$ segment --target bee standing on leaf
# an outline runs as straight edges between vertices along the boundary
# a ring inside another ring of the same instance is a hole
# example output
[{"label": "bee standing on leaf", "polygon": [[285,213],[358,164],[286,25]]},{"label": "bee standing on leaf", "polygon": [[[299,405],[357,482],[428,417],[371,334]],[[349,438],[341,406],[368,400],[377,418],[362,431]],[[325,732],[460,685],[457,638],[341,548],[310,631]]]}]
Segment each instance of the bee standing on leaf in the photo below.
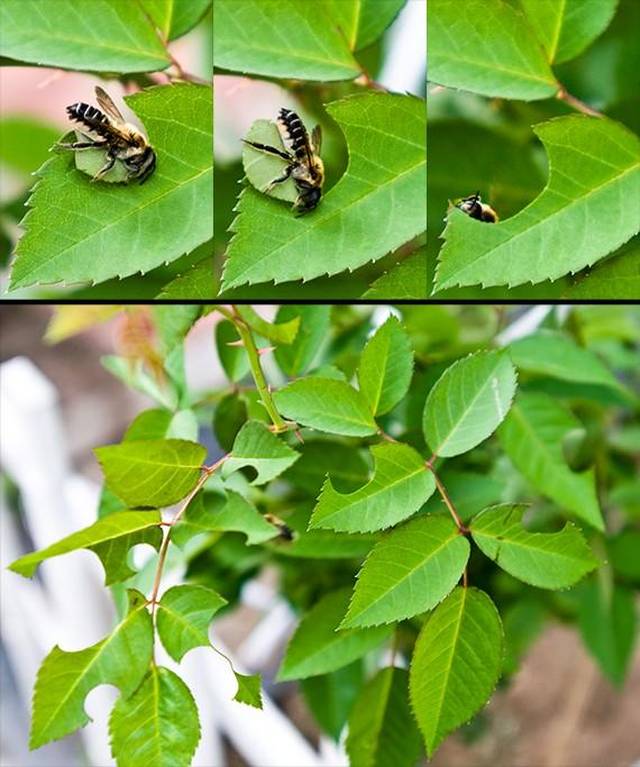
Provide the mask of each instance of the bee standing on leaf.
[{"label": "bee standing on leaf", "polygon": [[126,172],[126,183],[136,178],[141,184],[148,179],[156,168],[156,155],[145,135],[134,126],[126,122],[110,97],[101,87],[96,86],[95,90],[97,101],[102,110],[82,102],[74,103],[66,108],[69,118],[83,124],[81,132],[86,141],[77,141],[70,143],[58,143],[58,147],[75,151],[91,149],[106,149],[104,164],[93,177],[92,181],[101,180],[111,171],[117,161],[122,164]]},{"label": "bee standing on leaf", "polygon": [[455,207],[461,210],[472,218],[487,223],[496,223],[499,219],[498,215],[492,207],[482,202],[479,191],[473,195],[459,199],[453,202],[449,201],[451,207]]},{"label": "bee standing on leaf", "polygon": [[281,175],[271,181],[263,191],[267,194],[277,184],[282,183],[291,178],[297,192],[297,197],[293,205],[293,211],[300,215],[315,210],[321,198],[324,179],[324,165],[319,155],[321,147],[321,130],[319,125],[314,128],[310,137],[299,116],[293,111],[281,108],[276,123],[282,142],[284,150],[265,144],[244,139],[244,143],[262,152],[279,157],[286,162]]}]

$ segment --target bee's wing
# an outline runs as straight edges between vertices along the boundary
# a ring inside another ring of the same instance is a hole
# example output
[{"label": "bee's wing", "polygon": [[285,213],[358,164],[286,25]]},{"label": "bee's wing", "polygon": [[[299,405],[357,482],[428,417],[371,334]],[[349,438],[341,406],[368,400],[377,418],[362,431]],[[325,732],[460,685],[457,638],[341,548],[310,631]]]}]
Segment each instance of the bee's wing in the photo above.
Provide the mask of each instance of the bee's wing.
[{"label": "bee's wing", "polygon": [[313,146],[314,154],[319,155],[321,151],[322,139],[322,130],[319,124],[313,128],[311,140]]},{"label": "bee's wing", "polygon": [[124,124],[125,121],[122,115],[115,105],[113,101],[110,97],[100,86],[96,86],[95,91],[98,104],[106,114],[118,124]]}]

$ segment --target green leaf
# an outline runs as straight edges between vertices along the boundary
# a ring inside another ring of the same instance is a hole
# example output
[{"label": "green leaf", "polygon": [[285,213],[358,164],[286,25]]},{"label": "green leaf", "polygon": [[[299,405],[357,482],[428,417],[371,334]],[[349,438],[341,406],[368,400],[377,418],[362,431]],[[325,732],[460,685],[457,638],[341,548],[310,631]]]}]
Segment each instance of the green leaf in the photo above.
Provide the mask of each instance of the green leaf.
[{"label": "green leaf", "polygon": [[233,382],[239,382],[249,371],[250,367],[248,357],[246,351],[242,345],[238,345],[240,337],[234,324],[227,320],[222,320],[216,325],[215,332],[215,340],[217,352],[222,366],[229,380]]},{"label": "green leaf", "polygon": [[640,293],[640,244],[637,237],[631,240],[614,255],[599,263],[585,275],[580,278],[565,292],[565,296],[570,299],[611,300],[616,301],[626,299],[635,301]]},{"label": "green leaf", "polygon": [[201,735],[197,706],[189,689],[179,676],[169,669],[153,664],[140,686],[130,698],[122,694],[114,706],[109,722],[109,728],[112,753],[118,767],[137,767],[146,764],[156,767],[175,767],[190,765]]},{"label": "green leaf", "polygon": [[202,18],[207,11],[212,5],[212,0],[172,0],[173,6],[173,10],[169,39],[173,40],[191,30]]},{"label": "green leaf", "polygon": [[[74,167],[74,153],[62,151],[47,161],[37,173],[39,177],[29,200],[30,209],[24,220],[25,233],[17,246],[11,289],[37,284],[59,282],[68,284],[82,282],[96,283],[149,270],[174,260],[212,238],[212,88],[190,84],[151,87],[127,98],[128,103],[142,121],[157,155],[157,170],[144,185],[95,183]],[[63,203],[65,215],[59,215]]]},{"label": "green leaf", "polygon": [[637,610],[633,591],[619,585],[591,579],[580,592],[579,615],[579,626],[584,643],[595,659],[603,673],[619,688],[623,685],[631,662],[637,630]]},{"label": "green leaf", "polygon": [[198,423],[194,413],[191,409],[180,410],[174,413],[164,409],[152,409],[140,412],[131,423],[124,435],[123,441],[155,440],[175,438],[196,441],[198,432]]},{"label": "green leaf", "polygon": [[607,540],[607,547],[609,555],[609,559],[615,572],[624,578],[626,578],[640,586],[640,559],[637,555],[640,550],[640,529],[627,528],[622,530],[615,536]]},{"label": "green leaf", "polygon": [[347,607],[350,589],[346,588],[325,594],[304,616],[289,643],[277,678],[280,682],[292,679],[301,679],[326,673],[345,666],[379,646],[392,632],[393,626],[381,626],[373,628],[337,630]]},{"label": "green leaf", "polygon": [[392,667],[380,669],[361,691],[349,716],[349,731],[346,744],[350,767],[414,767],[418,762],[422,749],[420,733],[413,718],[410,708],[408,690],[408,674],[406,670]]},{"label": "green leaf", "polygon": [[590,469],[581,473],[571,471],[563,455],[562,442],[569,432],[582,428],[580,423],[570,411],[546,394],[532,392],[519,394],[506,419],[498,431],[498,437],[503,448],[516,467],[533,485],[536,489],[596,529],[603,531],[604,525],[596,493],[594,469]]},{"label": "green leaf", "polygon": [[392,526],[415,513],[426,501],[436,488],[433,474],[427,470],[421,456],[409,446],[399,443],[383,443],[371,447],[374,463],[373,478],[364,486],[348,495],[337,492],[328,477],[324,485],[310,521],[310,528],[323,528],[346,532],[371,532]]},{"label": "green leaf", "polygon": [[531,533],[522,526],[522,518],[526,507],[521,505],[505,504],[485,509],[471,522],[471,533],[475,542],[487,557],[493,560],[504,570],[516,578],[539,588],[556,589],[567,588],[575,584],[589,572],[598,566],[598,561],[593,555],[581,533],[572,523],[566,523],[561,531],[553,533]]},{"label": "green leaf", "polygon": [[425,249],[420,249],[391,269],[376,280],[364,294],[361,298],[375,300],[388,300],[392,297],[396,300],[424,300],[427,296],[427,290],[425,266],[427,257]]},{"label": "green leaf", "polygon": [[167,68],[171,63],[149,19],[139,5],[128,0],[97,0],[79,5],[75,0],[58,0],[54,3],[43,4],[40,0],[3,0],[0,10],[0,25],[3,31],[0,41],[0,55],[13,59],[39,65],[86,71],[126,73],[155,71]]},{"label": "green leaf", "polygon": [[367,343],[362,353],[358,370],[358,381],[360,390],[366,398],[374,415],[380,415],[388,412],[403,399],[409,388],[413,371],[413,353],[408,336],[397,318],[390,316]]},{"label": "green leaf", "polygon": [[286,322],[296,317],[300,317],[300,326],[295,339],[290,346],[278,346],[275,351],[275,358],[281,370],[289,377],[297,376],[305,372],[313,362],[319,349],[329,334],[331,305],[304,305],[284,304],[279,307],[275,320],[280,323]]},{"label": "green leaf", "polygon": [[129,590],[129,612],[108,637],[88,648],[75,652],[66,652],[55,646],[44,660],[38,672],[34,691],[32,725],[29,745],[32,750],[60,738],[87,724],[90,720],[84,709],[84,701],[89,692],[102,683],[118,686],[124,699],[134,692],[144,677],[152,657],[153,645],[153,627],[144,596],[137,591]]},{"label": "green leaf", "polygon": [[326,674],[301,680],[300,687],[306,703],[322,730],[338,742],[350,711],[362,685],[363,677],[363,664],[360,659],[346,666]]},{"label": "green leaf", "polygon": [[211,589],[198,585],[180,585],[171,588],[165,592],[157,606],[157,630],[162,643],[169,654],[178,663],[190,649],[201,646],[209,646],[208,627],[214,615],[228,601]]},{"label": "green leaf", "polygon": [[295,0],[244,0],[240,4],[234,0],[216,0],[214,32],[214,63],[216,67],[232,71],[269,77],[314,80],[333,80],[352,79],[360,74],[360,68],[351,54],[346,40],[332,17],[332,0],[317,0],[312,4],[300,3]]},{"label": "green leaf", "polygon": [[359,573],[351,602],[341,627],[368,626],[409,618],[433,608],[449,594],[462,575],[469,556],[469,543],[450,519],[422,515],[389,534],[378,543],[368,556]]},{"label": "green leaf", "polygon": [[369,467],[361,450],[337,441],[326,439],[315,439],[304,442],[300,449],[300,459],[285,473],[285,479],[295,487],[303,490],[312,496],[317,497],[328,475],[334,487],[342,493],[354,490],[366,483],[369,478]]},{"label": "green leaf", "polygon": [[457,0],[430,0],[428,12],[429,32],[429,81],[448,87],[470,91],[487,96],[524,100],[544,99],[554,96],[559,87],[533,31],[519,14],[505,2],[488,3],[483,0],[466,0],[462,6]]},{"label": "green leaf", "polygon": [[571,339],[562,333],[550,330],[541,330],[511,343],[509,348],[512,361],[519,369],[578,383],[598,384],[620,390],[621,386],[615,377],[593,352],[579,346]]},{"label": "green leaf", "polygon": [[498,351],[475,353],[457,361],[447,368],[430,391],[426,401],[423,416],[423,429],[426,442],[437,456],[454,456],[466,452],[479,444],[492,434],[508,413],[516,388],[516,373],[506,353]]},{"label": "green leaf", "polygon": [[210,493],[199,493],[190,504],[184,516],[173,529],[172,540],[181,547],[195,534],[227,531],[235,531],[243,533],[247,536],[247,545],[259,544],[276,536],[278,532],[274,526],[268,523],[255,507],[240,495],[229,490],[226,497]]},{"label": "green leaf", "polygon": [[344,381],[321,378],[305,378],[293,382],[274,393],[274,400],[277,408],[284,417],[294,420],[303,425],[323,431],[346,436],[366,436],[374,434],[377,430],[377,426],[372,416],[364,396]]},{"label": "green leaf", "polygon": [[210,300],[218,294],[219,287],[213,271],[212,260],[209,256],[195,264],[186,271],[164,285],[157,298],[161,300]]},{"label": "green leaf", "polygon": [[433,612],[424,625],[416,642],[410,669],[410,694],[413,710],[424,738],[428,756],[432,756],[444,738],[455,729],[470,719],[487,701],[494,690],[500,674],[503,649],[503,632],[498,611],[487,594],[475,588],[458,588]]},{"label": "green leaf", "polygon": [[234,671],[235,676],[238,684],[238,688],[234,698],[235,701],[246,704],[259,709],[263,709],[261,690],[261,674],[244,675]]},{"label": "green leaf", "polygon": [[606,29],[614,16],[618,0],[564,0],[560,4],[554,0],[519,0],[521,6],[544,48],[550,62],[560,63],[576,57]]},{"label": "green leaf", "polygon": [[293,464],[299,458],[299,454],[273,433],[263,424],[257,421],[249,421],[243,425],[235,439],[232,450],[221,469],[222,477],[226,478],[239,469],[249,466],[256,470],[257,475],[250,484],[255,485],[264,484],[272,480]]},{"label": "green leaf", "polygon": [[114,355],[101,356],[100,361],[104,368],[130,388],[141,392],[153,399],[165,409],[174,410],[178,405],[178,397],[175,389],[169,381],[161,384],[147,371],[143,360],[137,360],[132,363],[131,359]]},{"label": "green leaf", "polygon": [[130,506],[168,506],[184,498],[199,480],[206,453],[204,446],[184,440],[168,439],[130,441],[115,445],[98,448],[94,451],[101,465],[109,487]]},{"label": "green leaf", "polygon": [[297,316],[292,319],[282,323],[265,321],[251,306],[245,305],[236,305],[235,310],[250,328],[260,335],[272,341],[277,344],[291,344],[297,335],[300,324],[300,318]]},{"label": "green leaf", "polygon": [[327,111],[345,133],[350,156],[348,169],[338,183],[326,193],[316,210],[304,216],[295,217],[286,205],[248,187],[242,191],[236,210],[240,213],[233,224],[235,234],[229,246],[223,281],[224,290],[242,285],[271,281],[303,280],[353,269],[381,258],[424,231],[426,219],[426,118],[424,102],[411,96],[374,93],[356,95],[328,104]]},{"label": "green leaf", "polygon": [[546,189],[530,204],[510,219],[488,226],[455,209],[450,213],[443,236],[446,241],[440,253],[436,289],[440,290],[458,285],[509,286],[553,280],[591,265],[619,247],[640,230],[640,222],[634,202],[640,195],[640,140],[625,127],[605,118],[597,119],[579,115],[558,118],[535,126],[534,131],[542,141],[549,157],[550,177]]},{"label": "green leaf", "polygon": [[[355,10],[357,17],[357,35],[355,44],[355,50],[359,50],[372,44],[393,21],[405,4],[407,0],[359,0],[355,5]],[[352,43],[350,48],[354,49],[354,45]]]},{"label": "green leaf", "polygon": [[162,533],[159,525],[161,520],[160,513],[156,511],[135,512],[130,510],[111,514],[89,526],[70,535],[43,549],[21,557],[10,565],[9,569],[26,577],[31,577],[40,563],[47,559],[84,548],[91,550],[99,556],[105,569],[105,585],[124,581],[136,572],[127,565],[126,556],[131,547],[145,542],[158,550],[162,540]]}]

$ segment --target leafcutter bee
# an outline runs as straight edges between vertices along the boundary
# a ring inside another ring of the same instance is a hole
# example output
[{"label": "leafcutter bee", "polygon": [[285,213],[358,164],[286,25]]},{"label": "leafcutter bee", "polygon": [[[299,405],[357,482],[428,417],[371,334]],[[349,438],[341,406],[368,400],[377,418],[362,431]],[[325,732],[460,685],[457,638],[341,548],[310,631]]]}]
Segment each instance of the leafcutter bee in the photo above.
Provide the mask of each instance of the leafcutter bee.
[{"label": "leafcutter bee", "polygon": [[298,194],[292,208],[299,215],[315,210],[321,198],[324,179],[324,165],[319,155],[321,147],[321,130],[319,125],[314,128],[310,137],[299,116],[293,111],[281,108],[276,123],[283,144],[284,150],[264,144],[243,139],[245,143],[260,151],[280,157],[286,164],[281,175],[273,180],[263,191],[268,193],[277,183],[282,183],[291,177]]},{"label": "leafcutter bee", "polygon": [[285,522],[275,515],[268,513],[264,515],[265,520],[277,528],[279,533],[278,538],[288,542],[293,541],[294,537],[294,534],[292,530]]},{"label": "leafcutter bee", "polygon": [[102,110],[82,102],[75,103],[65,108],[70,118],[84,125],[80,131],[87,140],[57,144],[62,148],[78,151],[93,149],[106,149],[104,164],[93,177],[92,181],[100,180],[113,168],[116,161],[121,162],[126,171],[126,183],[135,179],[142,183],[148,179],[156,168],[156,154],[143,133],[134,126],[126,122],[110,97],[101,87],[96,86],[95,90],[97,101]]},{"label": "leafcutter bee", "polygon": [[479,191],[473,195],[462,198],[450,204],[461,210],[472,218],[488,223],[496,223],[499,219],[498,215],[492,207],[487,204],[482,202]]}]

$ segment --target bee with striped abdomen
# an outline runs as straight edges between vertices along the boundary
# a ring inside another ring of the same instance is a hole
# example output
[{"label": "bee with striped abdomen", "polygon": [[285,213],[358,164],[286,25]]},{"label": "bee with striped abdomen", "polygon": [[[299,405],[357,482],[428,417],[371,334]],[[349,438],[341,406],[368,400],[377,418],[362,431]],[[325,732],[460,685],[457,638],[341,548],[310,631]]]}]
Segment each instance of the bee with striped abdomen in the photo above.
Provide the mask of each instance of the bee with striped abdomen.
[{"label": "bee with striped abdomen", "polygon": [[101,87],[96,86],[95,90],[97,101],[102,110],[82,102],[74,103],[66,108],[70,119],[82,124],[80,131],[87,140],[58,144],[59,147],[76,151],[91,149],[106,149],[104,166],[93,176],[92,181],[100,180],[112,169],[117,161],[123,164],[126,171],[126,182],[136,179],[141,183],[148,179],[156,168],[156,154],[143,133],[134,126],[126,122],[110,97]]},{"label": "bee with striped abdomen", "polygon": [[287,163],[281,175],[271,181],[263,192],[269,192],[276,184],[285,182],[290,177],[293,181],[298,195],[292,209],[298,214],[303,214],[315,209],[321,198],[324,179],[324,165],[319,155],[321,146],[321,130],[319,125],[314,128],[310,137],[299,116],[293,111],[281,108],[276,123],[282,142],[284,150],[264,144],[243,139],[245,143],[260,151],[280,157]]},{"label": "bee with striped abdomen", "polygon": [[492,207],[487,204],[482,202],[479,191],[476,194],[457,200],[451,205],[461,210],[472,218],[483,222],[492,223],[496,223],[499,219],[498,215]]}]

